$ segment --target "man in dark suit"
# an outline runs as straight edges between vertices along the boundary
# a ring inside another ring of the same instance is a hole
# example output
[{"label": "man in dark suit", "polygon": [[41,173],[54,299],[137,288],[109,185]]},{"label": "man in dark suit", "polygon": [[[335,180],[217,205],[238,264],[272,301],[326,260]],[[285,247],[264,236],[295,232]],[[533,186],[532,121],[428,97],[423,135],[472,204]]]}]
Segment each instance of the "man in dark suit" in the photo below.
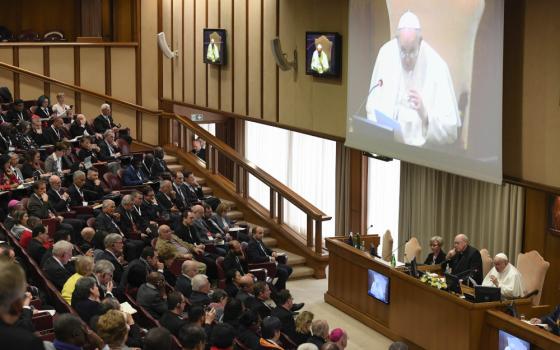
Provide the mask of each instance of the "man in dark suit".
[{"label": "man in dark suit", "polygon": [[[49,204],[49,196],[47,195],[46,184],[42,179],[33,183],[32,187],[33,193],[29,198],[27,206],[27,209],[29,216],[35,216],[41,219],[56,218],[59,222],[58,230],[63,230],[70,233],[74,231],[74,228],[72,224],[72,219],[64,219],[63,217],[54,215],[55,209]],[[76,225],[78,232],[81,229]]]},{"label": "man in dark suit", "polygon": [[30,117],[28,112],[25,110],[24,105],[24,101],[20,99],[16,99],[13,104],[11,109],[7,112],[5,119],[7,122],[11,122],[14,126],[18,123],[22,121],[30,121]]},{"label": "man in dark suit", "polygon": [[190,301],[192,306],[198,305],[199,306],[203,306],[210,305],[211,301],[208,295],[210,291],[210,283],[207,276],[202,274],[198,274],[193,277],[191,281],[192,285],[192,292],[190,297]]},{"label": "man in dark suit", "polygon": [[201,187],[196,180],[195,175],[191,172],[186,172],[184,175],[185,178],[186,192],[188,198],[187,198],[190,207],[196,204],[201,204],[202,200],[204,199],[204,195]]},{"label": "man in dark suit", "polygon": [[49,178],[49,183],[50,187],[47,193],[49,198],[49,202],[56,212],[70,212],[70,195],[60,187],[62,182],[60,176],[54,175]]},{"label": "man in dark suit", "polygon": [[143,248],[142,254],[139,258],[131,261],[125,268],[121,279],[120,288],[124,289],[128,286],[134,288],[139,288],[146,280],[149,273],[154,272],[163,273],[164,266],[165,265],[158,260],[158,253],[150,246],[148,246]]},{"label": "man in dark suit", "polygon": [[70,242],[62,240],[54,244],[52,251],[52,256],[46,259],[42,266],[42,269],[48,279],[61,291],[65,283],[72,274],[66,266],[72,255],[73,246]]},{"label": "man in dark suit", "polygon": [[467,236],[463,234],[458,234],[454,240],[454,248],[447,253],[446,260],[449,262],[443,264],[443,270],[445,270],[447,265],[451,268],[452,274],[457,276],[465,280],[470,276],[479,284],[481,284],[483,280],[482,259],[479,251],[475,248],[469,245],[469,240]]},{"label": "man in dark suit", "polygon": [[[247,262],[250,263],[276,262],[277,253],[264,246],[262,240],[264,233],[263,227],[255,227],[253,230],[253,236],[247,247]],[[292,272],[292,268],[285,264],[277,263],[277,275],[276,273],[277,281],[275,285],[277,290],[281,290],[285,289],[287,280]]]},{"label": "man in dark suit", "polygon": [[44,132],[45,141],[49,144],[54,145],[65,140],[66,140],[65,134],[63,128],[63,120],[59,117],[55,117],[50,127],[46,128]]},{"label": "man in dark suit", "polygon": [[30,134],[31,138],[34,140],[37,145],[41,146],[47,144],[47,142],[45,138],[45,131],[43,128],[42,123],[39,117],[36,116],[31,119],[31,124],[32,126]]},{"label": "man in dark suit", "polygon": [[146,218],[150,220],[155,220],[160,217],[162,210],[156,198],[154,190],[150,187],[147,187],[143,192],[143,198],[142,202],[140,206],[141,211]]},{"label": "man in dark suit", "polygon": [[199,268],[199,264],[192,260],[187,260],[183,262],[181,269],[181,275],[177,277],[175,286],[175,290],[181,292],[186,298],[190,298],[192,293],[192,278],[197,275]]},{"label": "man in dark suit", "polygon": [[103,196],[107,194],[101,185],[101,181],[99,178],[99,174],[98,170],[94,168],[90,168],[87,172],[87,176],[85,182],[83,186],[84,191],[88,194],[88,201],[95,201],[102,200]]},{"label": "man in dark suit", "polygon": [[225,257],[223,263],[224,271],[227,272],[233,270],[239,271],[242,276],[246,274],[248,271],[246,260],[240,243],[236,240],[234,240],[229,243],[230,248],[229,251]]},{"label": "man in dark suit", "polygon": [[32,230],[32,238],[28,245],[27,250],[30,256],[34,259],[36,263],[40,263],[43,257],[47,250],[44,245],[49,239],[48,233],[46,229],[43,225],[36,225]]},{"label": "man in dark suit", "polygon": [[181,171],[177,171],[173,176],[173,180],[172,187],[176,194],[176,203],[178,207],[181,211],[190,208],[190,205],[187,198],[187,191],[186,187],[184,183],[184,176]]},{"label": "man in dark suit", "polygon": [[98,145],[100,149],[99,154],[99,160],[104,161],[110,162],[114,161],[119,158],[121,154],[115,141],[114,131],[108,129],[103,135],[104,139],[99,142]]},{"label": "man in dark suit", "polygon": [[260,281],[254,284],[253,290],[254,296],[246,306],[260,315],[261,319],[263,319],[266,317],[271,316],[272,308],[265,302],[270,300],[271,290],[267,283],[262,281]]},{"label": "man in dark suit", "polygon": [[95,118],[93,124],[96,133],[104,134],[106,130],[111,130],[115,131],[118,129],[116,125],[113,120],[111,113],[111,107],[107,104],[103,104],[101,107],[101,114]]},{"label": "man in dark suit", "polygon": [[146,309],[154,318],[158,319],[167,311],[167,307],[165,289],[165,281],[163,275],[157,272],[151,272],[147,278],[147,282],[141,285],[138,290],[136,299],[139,305]]},{"label": "man in dark suit", "polygon": [[134,159],[130,165],[126,169],[123,174],[122,182],[124,186],[138,186],[143,184],[149,180],[142,170],[142,161],[138,159]]},{"label": "man in dark suit", "polygon": [[104,240],[105,250],[97,257],[96,261],[103,260],[107,260],[112,263],[115,269],[113,274],[113,278],[115,285],[119,285],[120,283],[126,262],[123,255],[123,248],[124,244],[122,236],[118,234],[112,233],[106,236]]},{"label": "man in dark suit", "polygon": [[176,195],[172,189],[172,185],[171,181],[167,180],[162,180],[160,186],[159,191],[156,195],[157,202],[164,212],[171,213],[178,213],[179,211],[178,207],[176,203]]},{"label": "man in dark suit", "polygon": [[165,328],[169,330],[173,335],[178,336],[180,328],[187,324],[187,321],[182,318],[186,303],[185,297],[179,292],[173,292],[168,295],[167,301],[168,311],[165,312],[159,320],[160,325]]},{"label": "man in dark suit", "polygon": [[86,174],[82,171],[76,171],[73,175],[73,184],[68,188],[66,192],[69,196],[70,200],[70,206],[80,206],[78,207],[84,206],[84,203],[90,201],[96,201],[96,194],[91,194],[90,191],[85,190],[84,187],[86,179]]},{"label": "man in dark suit", "polygon": [[286,334],[291,339],[296,339],[296,324],[294,320],[294,315],[292,311],[292,307],[294,303],[292,296],[289,290],[285,289],[278,293],[276,307],[272,311],[271,315],[277,317],[282,323],[282,333]]},{"label": "man in dark suit", "polygon": [[114,265],[110,261],[106,260],[99,260],[95,262],[93,273],[93,277],[95,278],[97,286],[99,290],[100,296],[100,300],[102,300],[107,296],[113,296],[113,290],[116,288],[113,288],[113,277],[115,269]]}]

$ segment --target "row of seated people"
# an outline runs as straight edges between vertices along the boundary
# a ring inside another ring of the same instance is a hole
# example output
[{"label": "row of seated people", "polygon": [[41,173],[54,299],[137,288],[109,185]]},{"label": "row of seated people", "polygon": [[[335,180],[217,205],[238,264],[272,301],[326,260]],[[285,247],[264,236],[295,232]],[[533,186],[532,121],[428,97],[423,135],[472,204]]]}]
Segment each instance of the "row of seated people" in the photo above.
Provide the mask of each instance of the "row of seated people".
[{"label": "row of seated people", "polygon": [[58,103],[51,107],[47,96],[40,96],[36,105],[26,110],[24,100],[15,100],[11,106],[0,114],[0,149],[3,153],[10,148],[17,148],[23,150],[33,149],[46,145],[55,145],[56,143],[85,136],[89,136],[101,141],[106,131],[111,130],[130,145],[132,140],[126,128],[122,128],[114,122],[110,105],[103,103],[99,114],[90,124],[82,113],[75,116],[73,107],[64,104],[64,94],[58,94]]},{"label": "row of seated people", "polygon": [[[203,349],[205,337],[210,337],[221,328],[220,323],[232,323],[228,329],[238,336],[239,344],[250,349],[279,348],[280,332],[293,337],[295,344],[306,341],[301,339],[308,337],[309,342],[322,345],[329,337],[322,321],[312,335],[308,334],[310,322],[300,322],[305,325],[299,335],[296,331],[292,308],[293,300],[287,290],[278,291],[275,302],[270,300],[272,287],[264,282],[254,283],[248,274],[241,276],[243,269],[237,270],[233,278],[228,281],[227,293],[219,288],[211,292],[209,279],[200,273],[200,264],[188,259],[182,264],[182,273],[176,280],[176,290],[166,284],[164,270],[167,262],[174,259],[176,252],[163,246],[159,252],[150,247],[144,248],[142,256],[124,267],[121,283],[115,280],[117,268],[123,261],[122,257],[123,238],[116,233],[105,236],[106,254],[98,255],[95,264],[91,254],[78,255],[72,268],[70,262],[76,248],[70,241],[70,236],[57,234],[57,241],[42,266],[46,276],[53,281],[65,280],[62,286],[62,295],[76,310],[81,319],[95,330],[107,341],[103,329],[108,311],[121,308],[115,296],[119,294],[117,290],[124,280],[142,282],[134,294],[139,305],[144,308],[183,343],[184,348]],[[117,341],[119,346],[125,342],[131,346],[142,346],[142,331],[129,316],[120,314],[128,325],[128,333]],[[41,243],[49,239],[44,226],[39,225],[33,228],[33,239]],[[190,347],[192,339],[192,328],[196,325],[205,331],[196,346]],[[274,332],[265,332],[267,321],[275,320]],[[227,260],[237,260],[244,255],[230,253]],[[190,306],[187,313],[182,315],[187,302]],[[229,261],[227,266],[237,266],[235,261]],[[232,240],[231,246],[241,246],[238,242]],[[262,319],[263,332],[257,332]],[[74,271],[71,275],[69,269]]]}]

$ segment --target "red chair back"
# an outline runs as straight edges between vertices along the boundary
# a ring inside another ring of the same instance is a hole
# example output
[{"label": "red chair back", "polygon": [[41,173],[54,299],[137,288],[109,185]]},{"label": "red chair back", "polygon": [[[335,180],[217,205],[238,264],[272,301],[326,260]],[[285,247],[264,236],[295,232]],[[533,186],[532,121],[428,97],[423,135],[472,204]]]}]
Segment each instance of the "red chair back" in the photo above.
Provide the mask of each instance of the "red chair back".
[{"label": "red chair back", "polygon": [[176,276],[180,276],[182,271],[181,272],[183,262],[187,259],[181,258],[175,258],[170,268],[168,269]]},{"label": "red chair back", "polygon": [[110,172],[105,172],[107,173],[103,174],[103,178],[104,180],[111,190],[119,190],[123,187],[122,186],[120,179],[114,174]]}]

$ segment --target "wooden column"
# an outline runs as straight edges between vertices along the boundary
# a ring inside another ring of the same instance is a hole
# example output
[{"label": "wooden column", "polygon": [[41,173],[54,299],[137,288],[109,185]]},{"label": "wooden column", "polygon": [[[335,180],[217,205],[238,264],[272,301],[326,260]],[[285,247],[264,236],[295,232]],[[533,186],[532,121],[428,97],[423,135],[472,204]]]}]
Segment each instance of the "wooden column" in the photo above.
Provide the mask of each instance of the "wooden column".
[{"label": "wooden column", "polygon": [[81,0],[81,37],[102,37],[102,0]]}]

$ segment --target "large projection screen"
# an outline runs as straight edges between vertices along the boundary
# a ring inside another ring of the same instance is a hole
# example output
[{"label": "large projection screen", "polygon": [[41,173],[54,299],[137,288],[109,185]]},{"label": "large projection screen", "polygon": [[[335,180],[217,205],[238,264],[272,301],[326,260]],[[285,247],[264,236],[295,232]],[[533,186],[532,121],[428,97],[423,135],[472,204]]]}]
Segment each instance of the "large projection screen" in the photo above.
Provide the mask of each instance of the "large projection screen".
[{"label": "large projection screen", "polygon": [[464,0],[460,1],[438,0],[349,0],[348,114],[346,146],[477,179],[500,184],[502,180],[502,82],[504,0]]}]

